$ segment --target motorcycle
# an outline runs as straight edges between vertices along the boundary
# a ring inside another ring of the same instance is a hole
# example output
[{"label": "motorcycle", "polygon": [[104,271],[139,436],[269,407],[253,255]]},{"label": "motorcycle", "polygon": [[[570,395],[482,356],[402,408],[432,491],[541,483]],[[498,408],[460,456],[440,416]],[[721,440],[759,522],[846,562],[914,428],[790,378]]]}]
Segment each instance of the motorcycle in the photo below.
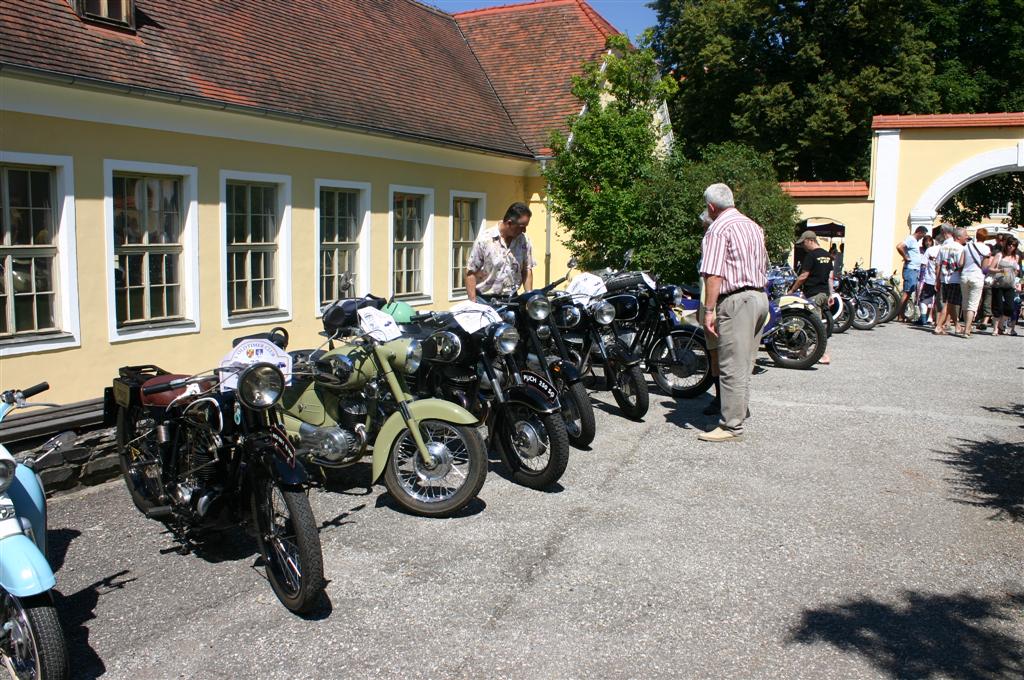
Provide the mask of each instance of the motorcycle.
[{"label": "motorcycle", "polygon": [[614,333],[630,353],[640,356],[644,367],[661,390],[675,398],[690,398],[698,396],[708,390],[713,381],[706,342],[702,327],[684,323],[674,309],[682,304],[683,292],[682,287],[671,285],[659,286],[646,273],[628,271],[633,251],[627,251],[622,271],[609,271],[601,274],[608,291],[604,299],[615,308]]},{"label": "motorcycle", "polygon": [[796,277],[787,269],[774,268],[767,272],[767,288],[769,299],[769,317],[762,331],[762,345],[777,366],[796,369],[806,369],[816,364],[826,350],[828,329],[820,317],[816,305],[802,296],[787,293]]},{"label": "motorcycle", "polygon": [[372,484],[381,478],[394,501],[409,512],[430,517],[442,517],[456,513],[477,497],[487,474],[487,458],[476,417],[463,407],[441,399],[413,399],[401,376],[415,374],[423,358],[423,344],[415,339],[402,337],[394,319],[381,311],[385,300],[371,296],[339,300],[325,309],[322,320],[329,349],[291,351],[295,366],[293,384],[285,389],[282,403],[284,424],[289,435],[296,441],[301,460],[325,470],[354,466],[372,446]]},{"label": "motorcycle", "polygon": [[460,404],[487,426],[488,444],[492,442],[515,482],[534,489],[547,488],[559,480],[566,469],[569,457],[569,444],[556,388],[538,373],[522,371],[510,357],[516,350],[520,337],[517,329],[503,321],[495,310],[489,306],[467,302],[456,306],[451,312],[418,314],[402,330],[422,337],[424,359],[419,369],[410,379],[414,392],[423,397],[435,396]]},{"label": "motorcycle", "polygon": [[615,306],[601,298],[607,293],[607,287],[598,275],[584,273],[574,278],[566,292],[554,298],[552,315],[562,334],[571,359],[582,375],[593,374],[595,363],[603,368],[606,389],[610,391],[625,416],[634,420],[641,420],[649,409],[649,390],[640,365],[643,359],[631,352],[614,334]]},{"label": "motorcycle", "polygon": [[520,371],[537,373],[556,388],[569,443],[576,448],[587,448],[596,436],[596,422],[593,407],[579,371],[569,359],[570,355],[558,327],[551,318],[552,305],[547,296],[555,287],[565,281],[564,277],[543,288],[504,298],[479,298],[498,309],[502,318],[513,325],[524,340],[510,357],[517,361]]},{"label": "motorcycle", "polygon": [[[41,680],[64,680],[70,673],[69,658],[64,636],[52,595],[56,580],[46,556],[47,522],[45,494],[31,459],[20,465],[5,447],[0,443],[0,622],[0,661],[13,678],[37,678]],[[49,385],[45,381],[28,389],[4,391],[0,396],[0,423],[13,410],[34,406],[54,406],[40,403],[28,404],[26,400],[49,389]],[[43,445],[44,452],[39,462],[66,444],[69,435],[59,435]]]},{"label": "motorcycle", "polygon": [[146,516],[168,525],[182,552],[188,554],[205,531],[238,524],[254,532],[270,585],[282,604],[294,613],[306,613],[318,605],[325,586],[320,538],[307,494],[309,481],[275,409],[287,386],[280,364],[251,359],[277,356],[278,348],[266,339],[254,336],[237,339],[235,348],[220,368],[191,376],[170,373],[154,365],[122,367],[103,397],[106,424],[116,424],[117,442],[122,476],[136,508]]},{"label": "motorcycle", "polygon": [[863,289],[857,278],[851,274],[844,274],[841,278],[839,284],[839,292],[851,315],[850,323],[856,330],[869,330],[879,323],[879,312],[872,299]]}]

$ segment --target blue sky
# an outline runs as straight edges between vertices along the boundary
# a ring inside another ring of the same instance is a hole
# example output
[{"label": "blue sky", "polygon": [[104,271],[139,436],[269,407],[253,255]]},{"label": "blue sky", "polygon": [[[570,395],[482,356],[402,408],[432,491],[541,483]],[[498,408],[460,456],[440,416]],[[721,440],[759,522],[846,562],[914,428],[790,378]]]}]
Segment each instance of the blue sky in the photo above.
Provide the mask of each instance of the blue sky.
[{"label": "blue sky", "polygon": [[[590,5],[618,29],[624,32],[631,38],[635,38],[640,32],[656,23],[656,13],[645,5],[650,0],[588,0]],[[426,0],[431,4],[438,7],[442,10],[451,13],[499,5],[518,4],[519,0]]]}]

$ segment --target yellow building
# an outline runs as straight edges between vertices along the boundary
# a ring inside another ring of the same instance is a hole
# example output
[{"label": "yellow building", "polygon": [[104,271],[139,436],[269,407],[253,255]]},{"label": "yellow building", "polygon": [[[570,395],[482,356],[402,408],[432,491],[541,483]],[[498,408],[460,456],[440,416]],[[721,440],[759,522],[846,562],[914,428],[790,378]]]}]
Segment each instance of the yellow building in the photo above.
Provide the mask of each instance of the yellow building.
[{"label": "yellow building", "polygon": [[[464,296],[462,267],[472,241],[483,226],[496,223],[512,201],[527,201],[535,211],[529,232],[537,261],[536,283],[561,275],[567,257],[557,225],[547,214],[540,170],[547,134],[580,108],[569,92],[569,76],[602,52],[606,36],[614,30],[581,0],[560,0],[449,15],[409,0],[375,3],[341,0],[291,2],[292,14],[275,13],[258,2],[228,10],[216,3],[174,3],[167,0],[31,0],[0,5],[0,272],[0,385],[7,389],[49,380],[52,400],[66,402],[97,398],[121,365],[156,364],[175,371],[195,372],[215,366],[237,336],[279,325],[288,328],[296,348],[318,344],[319,308],[340,295],[339,277],[347,272],[356,276],[355,294],[395,295],[419,307],[442,308]],[[537,70],[537,57],[556,44],[560,58]],[[501,39],[511,33],[533,35],[528,48]]]}]

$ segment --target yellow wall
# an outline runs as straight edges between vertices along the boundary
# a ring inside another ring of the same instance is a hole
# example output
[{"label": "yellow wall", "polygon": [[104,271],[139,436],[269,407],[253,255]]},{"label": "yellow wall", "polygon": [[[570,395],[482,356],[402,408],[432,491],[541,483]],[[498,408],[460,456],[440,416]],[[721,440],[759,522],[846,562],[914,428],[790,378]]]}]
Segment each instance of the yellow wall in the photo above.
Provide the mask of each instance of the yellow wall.
[{"label": "yellow wall", "polygon": [[844,224],[846,228],[844,258],[844,268],[850,268],[861,259],[866,267],[870,261],[873,217],[873,202],[865,198],[817,198],[815,199],[798,199],[797,204],[801,220],[812,218],[826,218]]},{"label": "yellow wall", "polygon": [[[317,229],[313,219],[315,178],[371,182],[371,218],[372,290],[383,295],[388,289],[388,204],[390,183],[434,188],[434,308],[449,306],[449,190],[486,193],[487,225],[493,225],[512,201],[531,200],[536,210],[529,233],[539,260],[535,286],[543,282],[544,220],[542,185],[537,178],[282,146],[49,117],[4,111],[0,120],[1,149],[8,152],[66,155],[73,156],[77,242],[78,289],[81,324],[81,348],[0,358],[0,386],[27,386],[45,379],[52,385],[48,397],[61,403],[97,397],[122,365],[154,363],[173,371],[190,373],[215,366],[230,347],[231,339],[266,327],[223,329],[221,311],[220,170],[290,175],[291,179],[292,231],[292,317],[287,325],[295,348],[317,345],[320,326],[314,315],[316,289],[313,255]],[[103,210],[103,159],[195,166],[198,170],[200,297],[201,334],[113,343],[108,339],[107,260]],[[553,236],[555,270],[563,270],[566,257],[558,236]],[[508,159],[494,159],[495,167],[508,168]],[[525,173],[537,171],[534,163],[524,163]]]}]

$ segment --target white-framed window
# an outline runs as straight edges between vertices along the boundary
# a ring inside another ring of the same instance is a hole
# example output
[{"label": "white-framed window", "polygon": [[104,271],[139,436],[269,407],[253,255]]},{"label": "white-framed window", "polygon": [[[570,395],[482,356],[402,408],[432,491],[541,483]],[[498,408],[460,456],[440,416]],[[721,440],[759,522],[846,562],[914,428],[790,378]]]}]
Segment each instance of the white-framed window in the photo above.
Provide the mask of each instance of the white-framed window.
[{"label": "white-framed window", "polygon": [[111,342],[116,342],[200,332],[198,250],[198,173],[196,167],[107,159],[104,163],[104,217],[107,247],[107,266],[108,334]]},{"label": "white-framed window", "polygon": [[[317,237],[314,242],[315,282],[315,315],[320,316],[323,306],[344,296],[350,297],[363,295],[370,292],[371,187],[370,183],[323,179],[316,179],[315,184],[315,198],[314,221],[317,226]],[[342,274],[355,274],[355,285],[344,294],[340,289],[339,284]]]},{"label": "white-framed window", "polygon": [[465,279],[465,268],[472,246],[480,232],[484,228],[486,211],[486,194],[477,192],[451,191],[449,207],[449,238],[450,242],[449,263],[449,300],[460,300],[466,298]]},{"label": "white-framed window", "polygon": [[223,327],[228,328],[291,320],[291,176],[221,170],[220,175],[220,189],[222,285],[221,291]]},{"label": "white-framed window", "polygon": [[415,304],[426,304],[433,301],[433,271],[434,265],[433,246],[434,190],[430,188],[390,185],[389,190],[389,258],[391,278],[389,293]]},{"label": "white-framed window", "polygon": [[110,23],[131,28],[135,27],[134,12],[134,0],[78,0],[78,8],[79,14],[86,18],[106,23]]},{"label": "white-framed window", "polygon": [[996,218],[1008,217],[1010,214],[1013,206],[1013,202],[1006,202],[992,205],[990,210],[989,217]]},{"label": "white-framed window", "polygon": [[0,151],[0,357],[80,346],[80,329],[78,308],[73,164],[72,157]]}]

